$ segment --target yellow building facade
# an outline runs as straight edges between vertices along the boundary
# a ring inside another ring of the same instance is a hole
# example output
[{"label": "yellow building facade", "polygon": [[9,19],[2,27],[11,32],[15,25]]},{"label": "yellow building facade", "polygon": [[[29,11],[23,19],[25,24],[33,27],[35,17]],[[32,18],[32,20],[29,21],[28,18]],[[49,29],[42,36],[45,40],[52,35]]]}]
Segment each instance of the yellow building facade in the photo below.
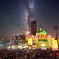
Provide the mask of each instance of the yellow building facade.
[{"label": "yellow building facade", "polygon": [[41,29],[36,33],[36,36],[28,36],[27,41],[29,46],[31,46],[31,48],[44,49],[50,49],[50,48],[54,50],[57,50],[58,48],[58,44],[56,39],[55,41],[55,38],[50,35],[47,34],[46,31],[45,31]]}]

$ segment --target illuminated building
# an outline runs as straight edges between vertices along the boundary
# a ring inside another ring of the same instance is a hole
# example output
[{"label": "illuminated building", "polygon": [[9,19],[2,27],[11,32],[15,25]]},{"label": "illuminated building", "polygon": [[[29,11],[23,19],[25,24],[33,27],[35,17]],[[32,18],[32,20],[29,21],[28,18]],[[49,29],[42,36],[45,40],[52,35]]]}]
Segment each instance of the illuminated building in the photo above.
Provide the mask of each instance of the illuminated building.
[{"label": "illuminated building", "polygon": [[31,45],[31,49],[32,48],[44,49],[48,49],[57,50],[58,48],[58,44],[56,39],[55,41],[55,38],[50,35],[49,36],[44,29],[43,31],[40,27],[40,29],[36,34],[36,36],[29,36],[28,39],[28,45]]},{"label": "illuminated building", "polygon": [[36,21],[31,21],[31,34],[35,36],[36,34]]},{"label": "illuminated building", "polygon": [[25,34],[20,34],[22,35],[16,34],[15,33],[12,37],[12,40],[9,42],[13,42],[11,43],[15,45],[21,44],[24,44],[25,40],[26,39]]}]

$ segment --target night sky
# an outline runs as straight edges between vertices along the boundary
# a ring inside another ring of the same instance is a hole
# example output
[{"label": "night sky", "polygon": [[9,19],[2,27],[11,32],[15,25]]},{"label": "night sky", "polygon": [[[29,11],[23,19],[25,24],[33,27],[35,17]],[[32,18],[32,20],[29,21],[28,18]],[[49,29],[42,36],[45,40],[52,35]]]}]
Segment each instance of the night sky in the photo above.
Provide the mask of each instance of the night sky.
[{"label": "night sky", "polygon": [[[5,39],[10,39],[13,34],[17,34],[18,33],[19,34],[25,31],[26,26],[24,25],[26,20],[25,17],[26,8],[26,4],[29,4],[25,1],[27,0],[0,0],[0,39],[4,38]],[[56,26],[54,25],[59,26],[59,0],[33,0],[34,4],[32,5],[34,5],[34,9],[32,10],[35,10],[35,19],[37,23],[37,30],[39,30],[39,28],[44,28],[42,29],[46,30],[47,33],[50,34],[55,37],[55,29],[54,31],[53,26]],[[58,32],[59,34],[59,30],[58,28]]]}]

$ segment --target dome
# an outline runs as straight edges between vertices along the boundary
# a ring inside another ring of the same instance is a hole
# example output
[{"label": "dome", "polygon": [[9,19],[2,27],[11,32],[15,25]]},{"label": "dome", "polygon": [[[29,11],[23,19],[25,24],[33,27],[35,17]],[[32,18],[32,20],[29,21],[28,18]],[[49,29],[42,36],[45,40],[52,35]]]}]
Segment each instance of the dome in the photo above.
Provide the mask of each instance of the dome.
[{"label": "dome", "polygon": [[46,31],[41,29],[40,29],[36,35],[47,35]]}]

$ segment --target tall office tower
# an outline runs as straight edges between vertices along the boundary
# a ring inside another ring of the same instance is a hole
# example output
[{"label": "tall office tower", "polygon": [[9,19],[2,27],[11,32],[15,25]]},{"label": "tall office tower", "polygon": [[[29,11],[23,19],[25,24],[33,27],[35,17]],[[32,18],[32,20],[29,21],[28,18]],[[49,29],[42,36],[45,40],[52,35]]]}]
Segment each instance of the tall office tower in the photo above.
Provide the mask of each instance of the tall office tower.
[{"label": "tall office tower", "polygon": [[26,12],[27,10],[26,15],[26,21],[27,31],[29,31],[31,35],[31,31],[32,31],[31,28],[31,22],[35,20],[35,16],[34,5],[34,0],[26,0]]},{"label": "tall office tower", "polygon": [[31,34],[35,36],[36,34],[36,21],[31,21]]}]

